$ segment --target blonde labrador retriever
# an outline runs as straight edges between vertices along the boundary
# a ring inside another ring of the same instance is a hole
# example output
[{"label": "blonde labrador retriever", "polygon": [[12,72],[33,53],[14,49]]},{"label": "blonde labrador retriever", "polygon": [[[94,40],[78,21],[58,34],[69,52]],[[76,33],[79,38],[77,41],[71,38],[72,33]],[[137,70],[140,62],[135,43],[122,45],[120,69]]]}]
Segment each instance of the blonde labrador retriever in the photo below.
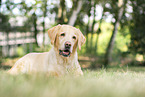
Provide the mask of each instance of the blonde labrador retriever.
[{"label": "blonde labrador retriever", "polygon": [[52,49],[48,52],[40,53],[30,53],[19,59],[12,68],[8,71],[10,74],[29,73],[41,73],[39,72],[45,73],[56,76],[70,74],[70,73],[74,75],[83,75],[83,73],[79,64],[78,60],[77,49],[77,45],[80,50],[81,48],[81,47],[85,42],[86,39],[85,38],[79,29],[77,29],[74,27],[67,25],[58,25],[48,30],[48,34],[51,41],[52,46],[53,45]]}]

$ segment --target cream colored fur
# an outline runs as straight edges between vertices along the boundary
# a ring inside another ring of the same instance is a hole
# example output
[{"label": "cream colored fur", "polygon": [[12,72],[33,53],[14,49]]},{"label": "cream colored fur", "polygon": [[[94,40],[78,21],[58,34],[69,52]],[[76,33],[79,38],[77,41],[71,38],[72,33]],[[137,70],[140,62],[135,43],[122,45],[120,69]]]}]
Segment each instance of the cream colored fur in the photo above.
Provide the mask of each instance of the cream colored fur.
[{"label": "cream colored fur", "polygon": [[[51,40],[51,44],[53,45],[52,49],[48,52],[40,53],[30,53],[19,59],[15,64],[8,72],[15,75],[15,74],[26,73],[30,74],[37,73],[45,73],[49,75],[52,75],[57,76],[69,74],[78,75],[83,75],[83,73],[79,64],[78,60],[77,49],[77,45],[81,50],[81,46],[85,43],[85,38],[81,32],[80,30],[68,25],[58,25],[48,30],[48,34]],[[70,41],[72,45],[71,48],[71,53],[69,57],[65,57],[59,54],[59,49],[64,49],[64,44],[66,41]],[[61,33],[65,33],[66,35],[65,37],[61,37],[60,35]],[[76,39],[72,39],[73,36],[76,36]]]}]

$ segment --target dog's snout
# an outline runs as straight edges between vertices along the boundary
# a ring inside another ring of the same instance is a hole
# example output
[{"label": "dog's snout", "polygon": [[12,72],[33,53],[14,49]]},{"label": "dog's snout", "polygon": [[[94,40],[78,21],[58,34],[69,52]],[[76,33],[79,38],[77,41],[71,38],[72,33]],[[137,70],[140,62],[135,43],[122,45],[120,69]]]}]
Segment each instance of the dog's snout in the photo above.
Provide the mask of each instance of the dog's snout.
[{"label": "dog's snout", "polygon": [[66,48],[70,48],[71,46],[71,44],[68,40],[66,43],[65,41],[65,46]]}]

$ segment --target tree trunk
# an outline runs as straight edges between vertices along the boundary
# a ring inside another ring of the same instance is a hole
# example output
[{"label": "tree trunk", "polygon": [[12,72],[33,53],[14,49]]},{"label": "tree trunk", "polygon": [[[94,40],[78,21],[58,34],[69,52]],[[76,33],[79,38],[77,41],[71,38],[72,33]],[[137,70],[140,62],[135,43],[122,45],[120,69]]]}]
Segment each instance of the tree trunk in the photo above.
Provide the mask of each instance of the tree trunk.
[{"label": "tree trunk", "polygon": [[60,0],[60,5],[58,9],[58,21],[57,19],[58,24],[63,24],[65,20],[66,15],[65,17],[66,13],[65,6],[65,0]]},{"label": "tree trunk", "polygon": [[93,47],[93,38],[94,30],[94,26],[96,22],[95,20],[96,14],[95,16],[96,10],[96,6],[95,8],[96,4],[97,3],[93,2],[93,9],[94,7],[93,12],[93,22],[91,28],[91,38],[90,45],[91,49],[90,47],[91,53],[93,52],[94,54],[93,50],[94,52]]},{"label": "tree trunk", "polygon": [[112,53],[113,49],[116,36],[118,31],[119,23],[122,17],[123,13],[123,8],[124,10],[123,5],[123,0],[119,0],[118,5],[119,10],[118,11],[118,16],[114,25],[114,27],[112,35],[109,43],[107,48],[105,56],[105,60],[104,67],[108,67],[106,66],[111,62],[112,58]]},{"label": "tree trunk", "polygon": [[91,3],[89,3],[87,7],[87,9],[88,21],[86,27],[86,51],[88,54],[89,48],[88,44],[89,42],[89,37],[88,36],[90,31],[89,27],[90,21],[91,12],[90,14],[91,8]]},{"label": "tree trunk", "polygon": [[45,29],[46,31],[45,24],[45,19],[47,11],[47,0],[44,0],[44,5],[43,16],[43,20],[42,24],[43,28],[43,47],[45,47]]},{"label": "tree trunk", "polygon": [[79,13],[81,9],[83,4],[83,0],[79,0],[77,3],[77,7],[75,8],[74,9],[71,16],[70,17],[68,24],[72,26],[74,25],[78,16],[78,12]]},{"label": "tree trunk", "polygon": [[0,0],[0,12],[1,14],[1,10],[2,0]]},{"label": "tree trunk", "polygon": [[9,50],[10,51],[9,38],[9,31],[6,32],[7,38],[7,47],[6,45],[7,49],[6,55],[8,58],[10,54]]},{"label": "tree trunk", "polygon": [[86,53],[88,50],[88,42],[89,38],[88,40],[89,28],[89,19],[86,27]]},{"label": "tree trunk", "polygon": [[42,21],[43,31],[43,47],[45,47],[45,17],[43,17],[43,23]]},{"label": "tree trunk", "polygon": [[35,13],[35,11],[32,16],[34,29],[34,33],[35,43],[38,47],[37,36],[38,31],[37,26],[37,17]]},{"label": "tree trunk", "polygon": [[99,34],[97,34],[97,36],[95,44],[95,54],[97,55],[98,50],[98,46]]},{"label": "tree trunk", "polygon": [[14,41],[15,39],[15,46],[14,44],[15,51],[14,52],[16,57],[17,55],[17,43],[16,45],[17,41],[17,35],[15,30],[14,32],[15,36]]},{"label": "tree trunk", "polygon": [[90,41],[89,37],[90,29],[90,21],[91,15],[89,13],[88,18],[88,22],[86,28],[86,48],[87,52],[91,53],[90,52],[90,47],[89,43]]},{"label": "tree trunk", "polygon": [[101,32],[101,27],[104,14],[104,10],[103,9],[102,14],[99,24],[99,27],[97,31],[97,38],[95,44],[95,51],[96,49],[95,53],[97,54],[98,50],[97,52],[98,48],[98,45],[99,35]]}]

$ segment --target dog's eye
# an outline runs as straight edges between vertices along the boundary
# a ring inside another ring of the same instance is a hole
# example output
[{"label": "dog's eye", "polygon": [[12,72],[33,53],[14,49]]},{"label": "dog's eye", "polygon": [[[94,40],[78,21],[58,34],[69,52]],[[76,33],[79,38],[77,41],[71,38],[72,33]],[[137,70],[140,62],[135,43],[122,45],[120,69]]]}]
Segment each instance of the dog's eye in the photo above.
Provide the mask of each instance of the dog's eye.
[{"label": "dog's eye", "polygon": [[74,39],[76,39],[76,36],[71,37]]},{"label": "dog's eye", "polygon": [[63,34],[60,34],[60,36],[65,36],[65,33],[61,33]]}]

